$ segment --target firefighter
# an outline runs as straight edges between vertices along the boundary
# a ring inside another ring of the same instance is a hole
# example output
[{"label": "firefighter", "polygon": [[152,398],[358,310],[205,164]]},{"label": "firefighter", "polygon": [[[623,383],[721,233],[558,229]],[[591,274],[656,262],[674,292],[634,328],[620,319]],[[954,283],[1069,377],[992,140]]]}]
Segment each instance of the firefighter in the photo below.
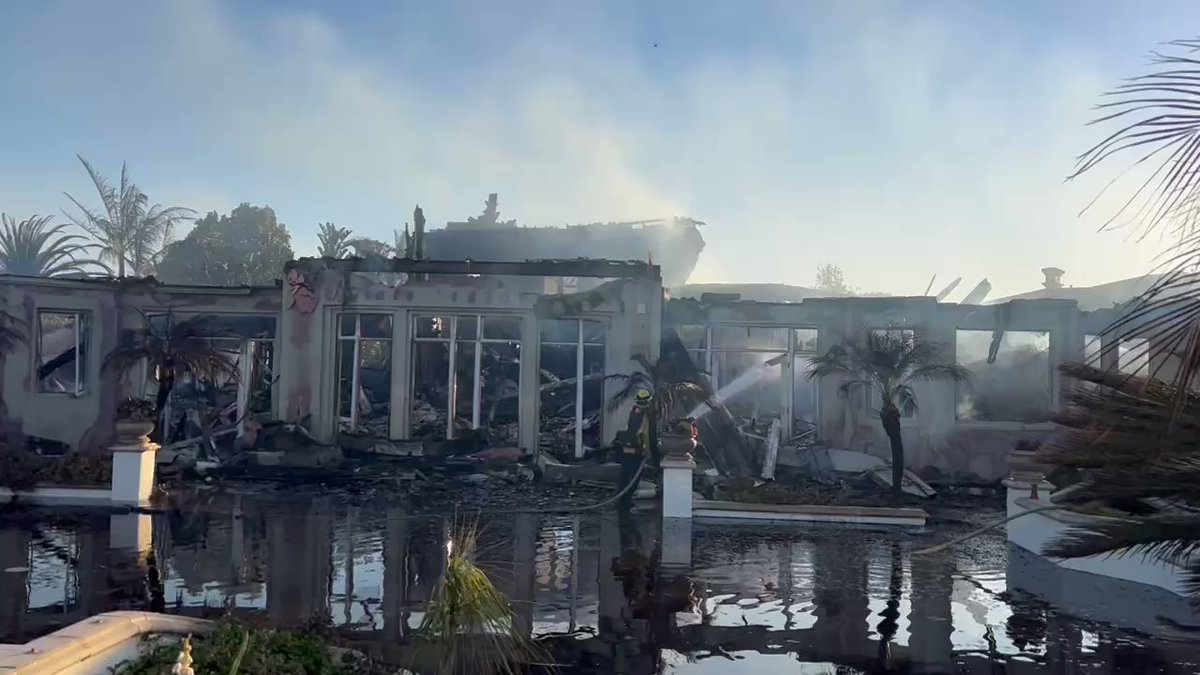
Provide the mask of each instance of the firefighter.
[{"label": "firefighter", "polygon": [[[621,469],[621,487],[625,487],[631,482],[651,449],[652,437],[651,431],[653,395],[650,390],[642,388],[635,393],[633,406],[630,412],[626,430],[618,435],[619,462]],[[623,495],[622,500],[623,504],[630,504],[637,488],[632,488]]]}]

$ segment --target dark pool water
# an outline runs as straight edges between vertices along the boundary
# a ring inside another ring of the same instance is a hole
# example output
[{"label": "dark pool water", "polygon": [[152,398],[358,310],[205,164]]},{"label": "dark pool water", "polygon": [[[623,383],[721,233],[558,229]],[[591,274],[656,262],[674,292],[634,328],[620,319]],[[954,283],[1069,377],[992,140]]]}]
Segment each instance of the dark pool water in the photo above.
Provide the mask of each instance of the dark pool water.
[{"label": "dark pool water", "polygon": [[[482,514],[478,559],[518,608],[519,620],[540,634],[559,634],[569,672],[680,673],[1200,673],[1200,644],[1165,638],[1155,619],[1162,605],[1179,600],[1090,578],[1061,579],[1036,560],[1010,549],[1001,530],[934,556],[913,556],[913,551],[956,536],[998,514],[982,507],[936,514],[946,521],[920,532],[822,527],[767,528],[716,524],[693,527],[690,565],[661,570],[653,516]],[[214,491],[185,497],[168,513],[140,517],[11,511],[0,517],[0,642],[22,641],[103,610],[151,607],[209,617],[226,609],[260,613],[283,625],[322,615],[364,650],[392,659],[417,626],[444,559],[446,536],[463,516],[415,516],[385,502],[350,504],[334,495],[236,495]],[[161,592],[147,569],[147,551],[153,551],[162,575]]]}]

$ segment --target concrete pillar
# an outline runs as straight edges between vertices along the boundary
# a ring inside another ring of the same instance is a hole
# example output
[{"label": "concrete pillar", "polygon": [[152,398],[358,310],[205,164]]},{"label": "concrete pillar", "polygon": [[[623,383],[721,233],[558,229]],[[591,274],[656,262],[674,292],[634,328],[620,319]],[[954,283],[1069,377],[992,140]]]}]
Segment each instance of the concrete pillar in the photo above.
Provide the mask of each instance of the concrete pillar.
[{"label": "concrete pillar", "polygon": [[514,526],[513,549],[513,586],[512,603],[514,607],[514,620],[521,631],[526,635],[532,635],[534,611],[536,574],[537,523],[531,515],[517,515]]},{"label": "concrete pillar", "polygon": [[664,458],[660,463],[662,475],[662,515],[664,522],[671,519],[692,519],[692,476],[696,465],[693,459],[689,456],[685,458]]},{"label": "concrete pillar", "polygon": [[383,583],[383,604],[384,634],[388,640],[398,640],[408,635],[408,607],[410,592],[410,561],[408,553],[409,533],[409,521],[406,511],[397,507],[389,507],[386,513],[385,537],[383,548],[384,576]]},{"label": "concrete pillar", "polygon": [[954,673],[955,669],[951,636],[953,632],[952,613],[952,598],[954,585],[953,568],[950,551],[932,560],[913,560],[911,565],[912,587],[909,623],[909,658],[916,672],[929,673]]},{"label": "concrete pillar", "polygon": [[160,445],[150,442],[143,437],[138,442],[112,446],[113,460],[111,486],[111,498],[114,504],[130,506],[148,506],[154,485],[155,471],[155,457]]},{"label": "concrete pillar", "polygon": [[661,537],[661,552],[660,563],[662,567],[667,568],[689,569],[691,565],[692,551],[692,518],[663,518]]},{"label": "concrete pillar", "polygon": [[142,554],[148,553],[151,549],[153,542],[153,522],[151,514],[135,513],[116,514],[109,517],[109,548],[133,551]]}]

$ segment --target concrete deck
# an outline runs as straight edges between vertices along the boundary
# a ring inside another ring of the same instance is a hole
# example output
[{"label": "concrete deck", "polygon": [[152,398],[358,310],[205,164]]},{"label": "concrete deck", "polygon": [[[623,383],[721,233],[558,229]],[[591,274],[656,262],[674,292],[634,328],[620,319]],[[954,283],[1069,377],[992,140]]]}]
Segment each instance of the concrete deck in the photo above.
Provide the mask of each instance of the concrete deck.
[{"label": "concrete deck", "polygon": [[136,648],[143,636],[155,634],[178,635],[210,633],[214,626],[213,622],[193,618],[145,612],[120,611],[99,614],[22,645],[0,645],[0,674],[27,675],[102,675],[122,660],[136,655]]}]

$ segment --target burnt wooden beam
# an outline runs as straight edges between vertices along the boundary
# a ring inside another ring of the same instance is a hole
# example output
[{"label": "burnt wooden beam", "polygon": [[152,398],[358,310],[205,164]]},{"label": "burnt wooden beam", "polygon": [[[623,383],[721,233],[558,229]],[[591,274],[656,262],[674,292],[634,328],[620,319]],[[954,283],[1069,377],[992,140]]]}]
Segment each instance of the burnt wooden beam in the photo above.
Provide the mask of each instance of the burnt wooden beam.
[{"label": "burnt wooden beam", "polygon": [[285,263],[285,270],[320,268],[351,272],[456,275],[536,276],[641,279],[661,281],[660,266],[640,261],[619,261],[603,259],[564,259],[515,262],[460,260],[418,260],[402,258],[378,259],[350,258],[303,258]]}]

